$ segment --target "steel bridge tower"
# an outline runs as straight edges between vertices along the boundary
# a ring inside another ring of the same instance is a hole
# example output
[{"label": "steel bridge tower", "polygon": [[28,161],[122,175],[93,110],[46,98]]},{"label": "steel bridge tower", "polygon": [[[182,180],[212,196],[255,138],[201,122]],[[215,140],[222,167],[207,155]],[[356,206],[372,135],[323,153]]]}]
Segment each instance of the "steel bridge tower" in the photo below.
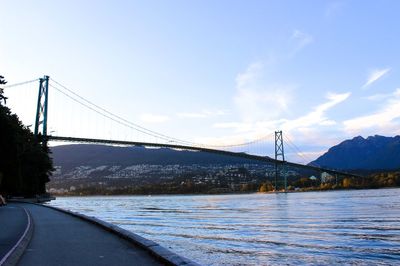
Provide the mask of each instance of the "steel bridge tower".
[{"label": "steel bridge tower", "polygon": [[35,123],[34,135],[39,138],[43,145],[47,145],[47,128],[48,106],[48,96],[49,80],[49,76],[43,76],[45,77],[39,79],[39,89],[37,107]]},{"label": "steel bridge tower", "polygon": [[[275,161],[276,159],[275,166],[275,191],[279,190],[278,189],[278,182],[280,175],[281,172],[284,172],[284,168],[285,157],[284,150],[283,135],[281,130],[279,131],[275,131]],[[287,178],[285,174],[286,173],[283,173],[284,179],[284,189],[286,192],[287,188]],[[278,163],[277,160],[281,160],[282,162],[283,163]]]}]

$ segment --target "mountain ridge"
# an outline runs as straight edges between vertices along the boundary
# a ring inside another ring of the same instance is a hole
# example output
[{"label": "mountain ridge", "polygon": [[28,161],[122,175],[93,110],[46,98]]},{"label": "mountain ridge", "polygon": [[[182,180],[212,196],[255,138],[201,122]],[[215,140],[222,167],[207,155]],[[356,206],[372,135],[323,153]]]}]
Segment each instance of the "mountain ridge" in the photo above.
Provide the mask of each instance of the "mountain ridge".
[{"label": "mountain ridge", "polygon": [[137,146],[124,147],[95,144],[70,144],[51,147],[52,155],[55,166],[60,166],[66,170],[73,168],[77,166],[86,165],[96,167],[104,165],[117,165],[126,166],[143,164],[164,165],[178,164],[182,165],[197,164],[226,164],[253,163],[255,162],[248,159],[239,158],[205,152],[200,152],[181,150],[176,150],[168,148],[156,148],[156,149]]},{"label": "mountain ridge", "polygon": [[309,163],[309,165],[316,165],[322,167],[332,168],[344,170],[394,170],[400,168],[400,136],[389,137],[377,135],[365,137],[359,136],[344,141],[332,147],[324,154],[315,160]]}]

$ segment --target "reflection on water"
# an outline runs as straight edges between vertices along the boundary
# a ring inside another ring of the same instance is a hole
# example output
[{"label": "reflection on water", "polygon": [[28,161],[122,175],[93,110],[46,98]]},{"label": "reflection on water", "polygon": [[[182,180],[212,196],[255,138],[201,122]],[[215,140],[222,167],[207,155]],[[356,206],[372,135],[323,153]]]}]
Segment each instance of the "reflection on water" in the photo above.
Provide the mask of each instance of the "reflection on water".
[{"label": "reflection on water", "polygon": [[166,247],[201,264],[208,265],[266,265],[299,264],[330,265],[334,264],[379,265],[395,265],[400,263],[400,189],[373,190],[269,194],[182,196],[111,196],[58,198],[52,205],[76,211],[108,221],[161,244]]}]

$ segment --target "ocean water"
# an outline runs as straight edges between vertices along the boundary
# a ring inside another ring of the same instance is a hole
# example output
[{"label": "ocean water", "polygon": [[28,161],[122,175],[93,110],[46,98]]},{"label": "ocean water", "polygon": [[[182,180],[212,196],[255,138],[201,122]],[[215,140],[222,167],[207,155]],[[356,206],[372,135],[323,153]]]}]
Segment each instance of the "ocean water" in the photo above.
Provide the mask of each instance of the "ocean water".
[{"label": "ocean water", "polygon": [[159,243],[177,253],[204,265],[374,265],[400,265],[400,189],[389,189],[340,191],[275,194],[208,195],[196,196],[122,196],[68,197],[60,197],[50,203],[51,205],[75,211],[105,220]]}]

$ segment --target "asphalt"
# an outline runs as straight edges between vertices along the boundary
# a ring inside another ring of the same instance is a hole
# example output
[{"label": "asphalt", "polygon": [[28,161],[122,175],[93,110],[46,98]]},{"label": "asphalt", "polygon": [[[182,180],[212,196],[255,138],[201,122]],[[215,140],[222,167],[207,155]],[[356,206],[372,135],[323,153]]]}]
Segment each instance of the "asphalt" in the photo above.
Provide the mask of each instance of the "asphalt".
[{"label": "asphalt", "polygon": [[8,204],[10,205],[0,207],[0,262],[4,256],[14,247],[24,233],[28,223],[28,218],[25,212],[22,208],[17,206],[13,204]]},{"label": "asphalt", "polygon": [[[26,266],[69,265],[144,265],[164,265],[153,257],[146,251],[115,235],[99,227],[88,222],[58,211],[52,209],[31,204],[22,204],[17,204],[26,209],[30,214],[32,218],[34,226],[33,236],[25,252],[20,259],[18,265]],[[16,215],[23,215],[16,208],[15,211]],[[21,216],[12,219],[16,221],[20,220]],[[16,226],[20,231],[23,226]],[[7,218],[11,217],[6,212]],[[0,216],[0,221],[4,220]]]}]

